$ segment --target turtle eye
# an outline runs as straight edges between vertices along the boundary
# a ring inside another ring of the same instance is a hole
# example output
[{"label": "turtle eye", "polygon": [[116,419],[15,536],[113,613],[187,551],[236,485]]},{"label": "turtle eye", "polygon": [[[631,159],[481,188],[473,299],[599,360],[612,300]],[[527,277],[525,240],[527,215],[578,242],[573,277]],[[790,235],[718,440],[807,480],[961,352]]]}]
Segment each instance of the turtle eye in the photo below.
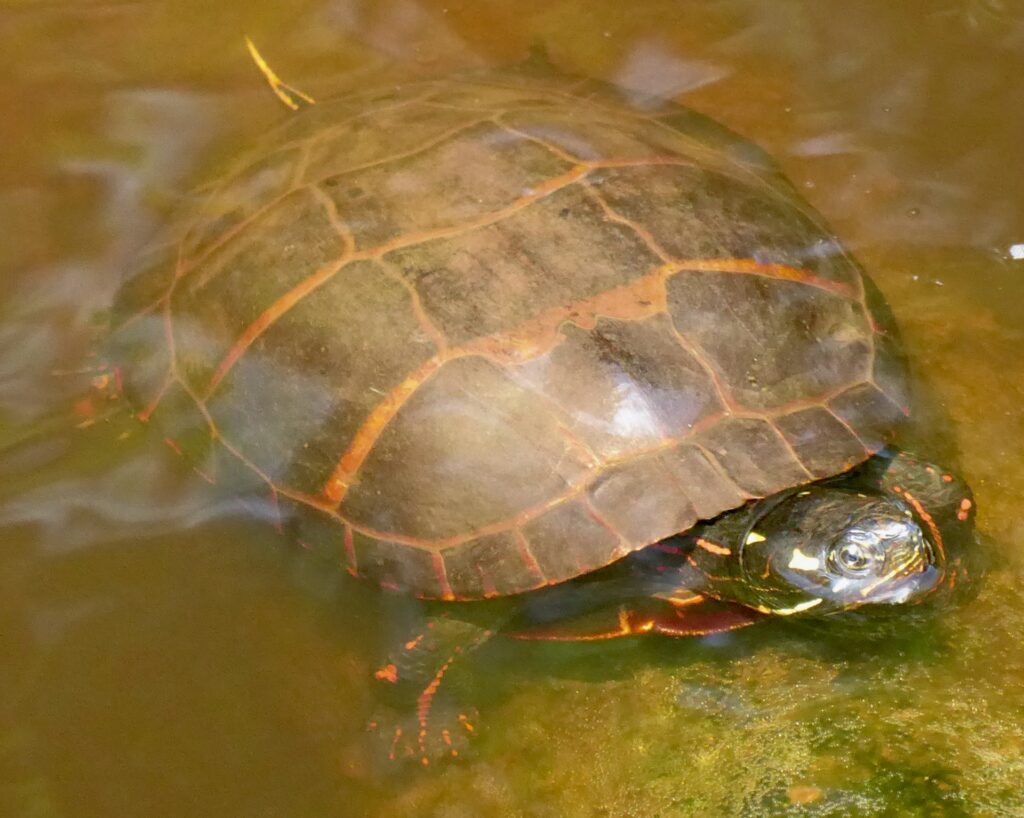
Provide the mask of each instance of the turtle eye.
[{"label": "turtle eye", "polygon": [[856,576],[861,576],[870,571],[877,562],[878,556],[874,548],[865,543],[847,539],[834,546],[829,555],[829,563],[841,573]]}]

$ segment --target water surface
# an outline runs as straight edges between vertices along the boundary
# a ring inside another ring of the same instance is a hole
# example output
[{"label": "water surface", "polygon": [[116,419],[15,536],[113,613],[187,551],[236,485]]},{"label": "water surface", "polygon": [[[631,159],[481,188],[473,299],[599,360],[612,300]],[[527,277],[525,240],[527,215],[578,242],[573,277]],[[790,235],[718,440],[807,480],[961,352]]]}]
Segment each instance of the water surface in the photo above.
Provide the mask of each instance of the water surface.
[{"label": "water surface", "polygon": [[[1024,161],[1024,9],[1009,0],[953,0],[930,4],[773,2],[432,2],[408,0],[219,4],[168,2],[8,3],[0,6],[4,160],[0,165],[0,458],[0,814],[14,816],[355,816],[1024,815],[1024,585],[1024,355]],[[932,622],[912,618],[899,628],[824,627],[790,621],[704,641],[649,640],[589,646],[493,644],[462,676],[481,711],[481,735],[463,762],[425,772],[381,770],[366,751],[365,723],[376,706],[367,682],[384,644],[401,634],[415,607],[350,579],[290,545],[251,509],[217,496],[163,445],[158,432],[114,421],[76,430],[75,402],[88,391],[103,314],[127,265],[197,178],[285,114],[244,53],[243,34],[253,36],[279,74],[320,98],[374,81],[440,76],[463,68],[513,64],[541,43],[559,69],[674,98],[724,122],[769,150],[866,265],[892,304],[915,367],[920,413],[908,440],[958,462],[975,491],[992,566],[978,598]]]}]

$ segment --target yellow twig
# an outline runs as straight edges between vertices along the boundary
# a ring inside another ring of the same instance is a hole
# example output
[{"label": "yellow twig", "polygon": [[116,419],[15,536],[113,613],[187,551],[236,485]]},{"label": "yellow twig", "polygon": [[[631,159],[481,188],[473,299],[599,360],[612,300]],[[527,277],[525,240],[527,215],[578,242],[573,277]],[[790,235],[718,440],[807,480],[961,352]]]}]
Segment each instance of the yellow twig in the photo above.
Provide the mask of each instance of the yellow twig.
[{"label": "yellow twig", "polygon": [[245,35],[245,41],[250,54],[255,63],[265,77],[271,89],[280,100],[288,107],[293,110],[298,110],[300,105],[295,98],[309,105],[316,104],[315,99],[281,80],[266,62],[250,38]]}]

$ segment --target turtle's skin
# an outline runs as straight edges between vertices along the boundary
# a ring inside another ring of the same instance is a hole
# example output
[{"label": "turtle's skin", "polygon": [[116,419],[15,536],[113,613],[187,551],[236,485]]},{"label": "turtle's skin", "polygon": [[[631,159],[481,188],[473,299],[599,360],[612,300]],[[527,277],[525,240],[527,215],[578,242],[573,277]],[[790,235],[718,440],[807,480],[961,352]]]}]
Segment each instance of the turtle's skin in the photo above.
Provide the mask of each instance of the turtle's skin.
[{"label": "turtle's skin", "polygon": [[[836,544],[867,513],[878,531],[908,512],[925,539],[905,573],[879,579],[915,590],[886,600],[884,586],[859,597],[818,592],[820,609],[916,599],[949,577],[936,550],[931,498],[901,500],[880,516],[858,510],[864,487],[846,490],[847,500],[810,509],[799,503],[800,487],[847,472],[885,447],[909,409],[904,362],[887,307],[857,263],[763,152],[721,126],[675,104],[625,98],[600,83],[511,72],[414,83],[323,102],[287,120],[216,184],[207,188],[121,291],[114,313],[113,349],[140,419],[155,419],[206,479],[240,488],[267,488],[294,538],[357,575],[428,599],[469,600],[519,594],[582,576],[747,503],[772,502],[775,528],[833,526]],[[748,574],[713,571],[695,557],[732,549],[691,533],[688,573],[628,594],[667,600],[679,633],[725,629],[801,603],[754,601]],[[969,525],[966,486],[936,483],[937,466],[910,467],[945,510],[955,490],[953,520]],[[618,632],[669,628],[661,612],[633,627],[618,605]],[[891,501],[899,488],[876,478],[869,489]],[[822,557],[819,589],[836,582]],[[940,565],[927,582],[918,577],[924,563]]]}]

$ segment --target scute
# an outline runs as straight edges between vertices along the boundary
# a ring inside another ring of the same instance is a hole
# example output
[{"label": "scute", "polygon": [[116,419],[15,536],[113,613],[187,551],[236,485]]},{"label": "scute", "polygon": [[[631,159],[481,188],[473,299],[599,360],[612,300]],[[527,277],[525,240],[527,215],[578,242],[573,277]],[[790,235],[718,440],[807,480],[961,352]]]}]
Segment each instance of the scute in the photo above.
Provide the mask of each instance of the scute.
[{"label": "scute", "polygon": [[[589,488],[590,505],[634,547],[652,536],[660,539],[688,529],[698,518],[687,483],[693,476],[671,452],[656,452],[609,467]],[[742,501],[742,495],[724,499],[735,504]],[[714,506],[723,503],[721,499]]]},{"label": "scute", "polygon": [[447,578],[451,587],[459,589],[459,596],[466,598],[476,598],[502,595],[540,587],[549,581],[541,571],[521,531],[508,530],[482,536],[459,548],[453,548],[443,552]]},{"label": "scute", "polygon": [[775,425],[783,435],[803,465],[817,478],[832,476],[835,472],[835,463],[839,460],[849,463],[851,467],[865,457],[865,446],[839,418],[825,407],[817,406],[798,410],[776,419]]},{"label": "scute", "polygon": [[417,235],[457,227],[511,205],[527,191],[568,170],[569,165],[542,148],[500,128],[492,119],[471,115],[444,130],[431,144],[417,144],[410,155],[323,178],[317,185],[333,200],[340,219],[347,225],[359,250],[392,242],[411,243]]},{"label": "scute", "polygon": [[726,409],[704,364],[681,344],[667,315],[660,313],[646,319],[629,321],[600,318],[590,331],[570,323],[561,328],[564,339],[549,352],[522,365],[519,370],[521,380],[552,399],[563,410],[574,433],[600,457],[607,460],[628,457],[639,449],[653,448],[685,435],[699,422]]},{"label": "scute", "polygon": [[[225,237],[216,249],[181,275],[170,298],[178,366],[182,376],[199,394],[207,394],[217,369],[252,324],[297,286],[306,281],[325,265],[340,259],[345,247],[344,237],[335,230],[326,203],[312,191],[304,188],[284,196],[251,223],[252,230]],[[273,270],[273,275],[260,274],[265,270]]]},{"label": "scute", "polygon": [[767,419],[748,417],[728,417],[703,432],[697,438],[697,442],[715,459],[722,469],[741,490],[753,497],[763,497],[800,483],[809,482],[813,477],[775,427]]},{"label": "scute", "polygon": [[668,308],[677,330],[694,344],[713,365],[728,396],[739,405],[757,411],[773,410],[814,396],[837,392],[854,380],[870,379],[872,354],[872,336],[865,310],[860,302],[805,283],[767,277],[683,269],[668,281]]},{"label": "scute", "polygon": [[[630,282],[655,268],[660,261],[641,239],[624,226],[608,222],[599,205],[570,180],[565,180],[530,206],[517,207],[494,223],[389,253],[387,259],[402,269],[420,294],[426,310],[453,343],[460,344],[491,334],[512,332],[545,311],[571,305]],[[542,235],[547,239],[540,243],[533,238]]]},{"label": "scute", "polygon": [[832,282],[856,295],[859,291],[859,271],[836,243],[819,227],[817,220],[797,206],[785,187],[767,186],[744,175],[732,166],[640,166],[604,169],[595,174],[594,183],[612,209],[644,227],[662,250],[678,261],[709,259],[751,259],[763,264],[780,264],[810,272],[826,284]]},{"label": "scute", "polygon": [[519,72],[482,74],[361,92],[294,115],[199,197],[125,285],[116,307],[112,348],[123,364],[129,395],[208,478],[270,489],[297,539],[361,576],[427,597],[472,598],[516,593],[579,575],[750,499],[845,470],[883,446],[907,410],[904,364],[888,309],[858,266],[761,150],[706,117],[664,101],[628,98],[599,83]]},{"label": "scute", "polygon": [[573,490],[590,465],[537,395],[514,383],[506,371],[485,359],[471,355],[446,363],[412,395],[401,411],[383,430],[343,502],[343,513],[359,525],[430,541],[464,537],[499,524]]},{"label": "scute", "polygon": [[559,582],[581,574],[580,567],[596,561],[602,566],[624,555],[630,550],[619,532],[597,514],[583,498],[573,498],[549,509],[524,525],[521,531],[547,582]]}]

